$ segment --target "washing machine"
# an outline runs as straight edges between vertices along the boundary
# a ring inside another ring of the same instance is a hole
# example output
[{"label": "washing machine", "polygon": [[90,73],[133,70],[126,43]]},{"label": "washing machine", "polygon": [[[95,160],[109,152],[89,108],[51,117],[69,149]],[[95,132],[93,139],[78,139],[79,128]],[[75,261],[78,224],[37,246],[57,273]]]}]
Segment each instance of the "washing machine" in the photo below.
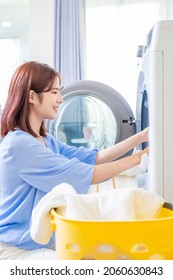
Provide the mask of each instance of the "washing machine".
[{"label": "washing machine", "polygon": [[[173,21],[158,21],[153,26],[147,36],[146,44],[143,48],[142,58],[139,64],[139,73],[137,93],[136,128],[137,132],[149,125],[149,136],[150,148],[148,173],[140,176],[138,183],[143,186],[159,194],[164,197],[165,201],[173,203],[173,168],[172,170],[173,160],[172,139],[173,135],[172,131],[171,122],[173,118]],[[145,148],[142,145],[140,149]]]},{"label": "washing machine", "polygon": [[[121,141],[133,135],[136,131],[135,119],[132,110],[126,100],[116,90],[109,86],[96,81],[82,80],[66,84],[62,92],[64,101],[60,107],[55,120],[46,122],[49,132],[61,141],[73,146],[80,147],[81,145],[90,148],[96,148],[101,150]],[[132,153],[134,151],[129,151],[125,156]]]}]

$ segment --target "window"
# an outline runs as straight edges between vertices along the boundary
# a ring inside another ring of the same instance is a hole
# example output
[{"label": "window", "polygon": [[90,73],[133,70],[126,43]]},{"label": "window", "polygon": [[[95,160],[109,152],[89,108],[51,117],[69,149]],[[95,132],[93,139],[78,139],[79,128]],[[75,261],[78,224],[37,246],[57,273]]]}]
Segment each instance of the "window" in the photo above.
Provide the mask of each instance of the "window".
[{"label": "window", "polygon": [[136,107],[136,97],[138,73],[138,66],[139,58],[136,57],[137,47],[139,45],[145,45],[146,40],[146,36],[152,27],[155,21],[163,19],[167,19],[168,3],[171,1],[160,0],[156,1],[152,0],[126,0],[122,1],[114,0],[86,0],[86,63],[87,67],[86,72],[86,79],[99,81],[111,86],[121,94],[127,100],[135,115]]},{"label": "window", "polygon": [[[3,108],[7,97],[8,88],[11,77],[15,69],[19,63],[19,55],[18,40],[16,39],[1,39],[0,42],[0,88],[0,104]],[[3,55],[7,53],[9,55]]]}]

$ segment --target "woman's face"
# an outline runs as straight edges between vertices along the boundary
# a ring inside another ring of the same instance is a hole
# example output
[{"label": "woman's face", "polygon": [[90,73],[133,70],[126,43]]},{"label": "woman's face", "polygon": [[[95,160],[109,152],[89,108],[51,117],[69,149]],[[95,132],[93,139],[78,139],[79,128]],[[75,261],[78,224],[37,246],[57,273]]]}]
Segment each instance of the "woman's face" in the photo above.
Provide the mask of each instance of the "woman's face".
[{"label": "woman's face", "polygon": [[59,78],[57,77],[54,84],[53,84],[51,89],[50,91],[42,92],[42,98],[41,102],[37,94],[34,91],[33,94],[31,101],[30,99],[31,107],[31,114],[33,114],[41,121],[45,120],[46,119],[55,119],[59,107],[63,101],[63,98],[59,89],[60,89]]}]

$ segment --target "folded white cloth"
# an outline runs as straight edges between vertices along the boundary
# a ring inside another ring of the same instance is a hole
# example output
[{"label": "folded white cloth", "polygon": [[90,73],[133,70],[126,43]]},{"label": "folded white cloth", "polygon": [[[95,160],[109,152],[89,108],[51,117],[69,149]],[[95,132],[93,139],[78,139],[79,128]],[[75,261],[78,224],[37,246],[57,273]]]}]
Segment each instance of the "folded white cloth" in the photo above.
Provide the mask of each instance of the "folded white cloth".
[{"label": "folded white cloth", "polygon": [[150,219],[155,218],[164,202],[163,198],[156,194],[139,188],[129,188],[117,189],[89,194],[77,194],[71,185],[64,183],[52,188],[54,189],[42,198],[34,209],[32,215],[32,222],[30,232],[32,239],[38,243],[43,244],[47,244],[51,236],[50,210],[53,208],[57,208],[58,213],[69,219],[82,220],[108,220],[115,221],[119,220]]},{"label": "folded white cloth", "polygon": [[120,175],[134,176],[136,175],[143,174],[148,171],[149,158],[147,153],[144,153],[141,157],[141,161],[139,165],[133,167],[125,171],[120,173]]}]

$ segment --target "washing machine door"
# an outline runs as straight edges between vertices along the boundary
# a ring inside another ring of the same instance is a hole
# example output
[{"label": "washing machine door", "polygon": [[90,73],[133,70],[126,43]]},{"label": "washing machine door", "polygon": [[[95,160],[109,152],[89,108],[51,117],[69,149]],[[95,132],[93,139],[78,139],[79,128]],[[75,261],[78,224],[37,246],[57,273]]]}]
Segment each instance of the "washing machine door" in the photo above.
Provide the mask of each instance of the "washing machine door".
[{"label": "washing machine door", "polygon": [[[141,71],[139,74],[137,90],[136,109],[136,131],[139,132],[146,128],[147,127],[149,127],[149,100],[148,91],[145,79],[144,73]],[[140,144],[139,148],[142,149],[146,148],[149,144],[148,142],[143,142],[145,143]]]},{"label": "washing machine door", "polygon": [[[147,127],[149,127],[149,100],[148,91],[144,74],[141,70],[139,73],[139,74],[137,90],[136,109],[136,132],[140,132],[141,131]],[[148,184],[148,180],[149,180],[148,176],[148,172],[147,172],[143,174],[140,174],[136,176],[137,182],[138,187],[143,188],[145,188]],[[148,146],[150,144],[147,142],[143,142],[145,143],[141,143],[137,148],[137,149],[142,150]]]},{"label": "washing machine door", "polygon": [[102,83],[94,81],[83,80],[81,81],[77,81],[67,84],[62,91],[64,101],[60,107],[55,120],[47,122],[47,127],[50,134],[51,134],[59,140],[68,144],[79,147],[84,146],[90,148],[97,148],[99,151],[121,141],[133,135],[136,131],[136,127],[132,110],[124,98],[114,89]]}]

